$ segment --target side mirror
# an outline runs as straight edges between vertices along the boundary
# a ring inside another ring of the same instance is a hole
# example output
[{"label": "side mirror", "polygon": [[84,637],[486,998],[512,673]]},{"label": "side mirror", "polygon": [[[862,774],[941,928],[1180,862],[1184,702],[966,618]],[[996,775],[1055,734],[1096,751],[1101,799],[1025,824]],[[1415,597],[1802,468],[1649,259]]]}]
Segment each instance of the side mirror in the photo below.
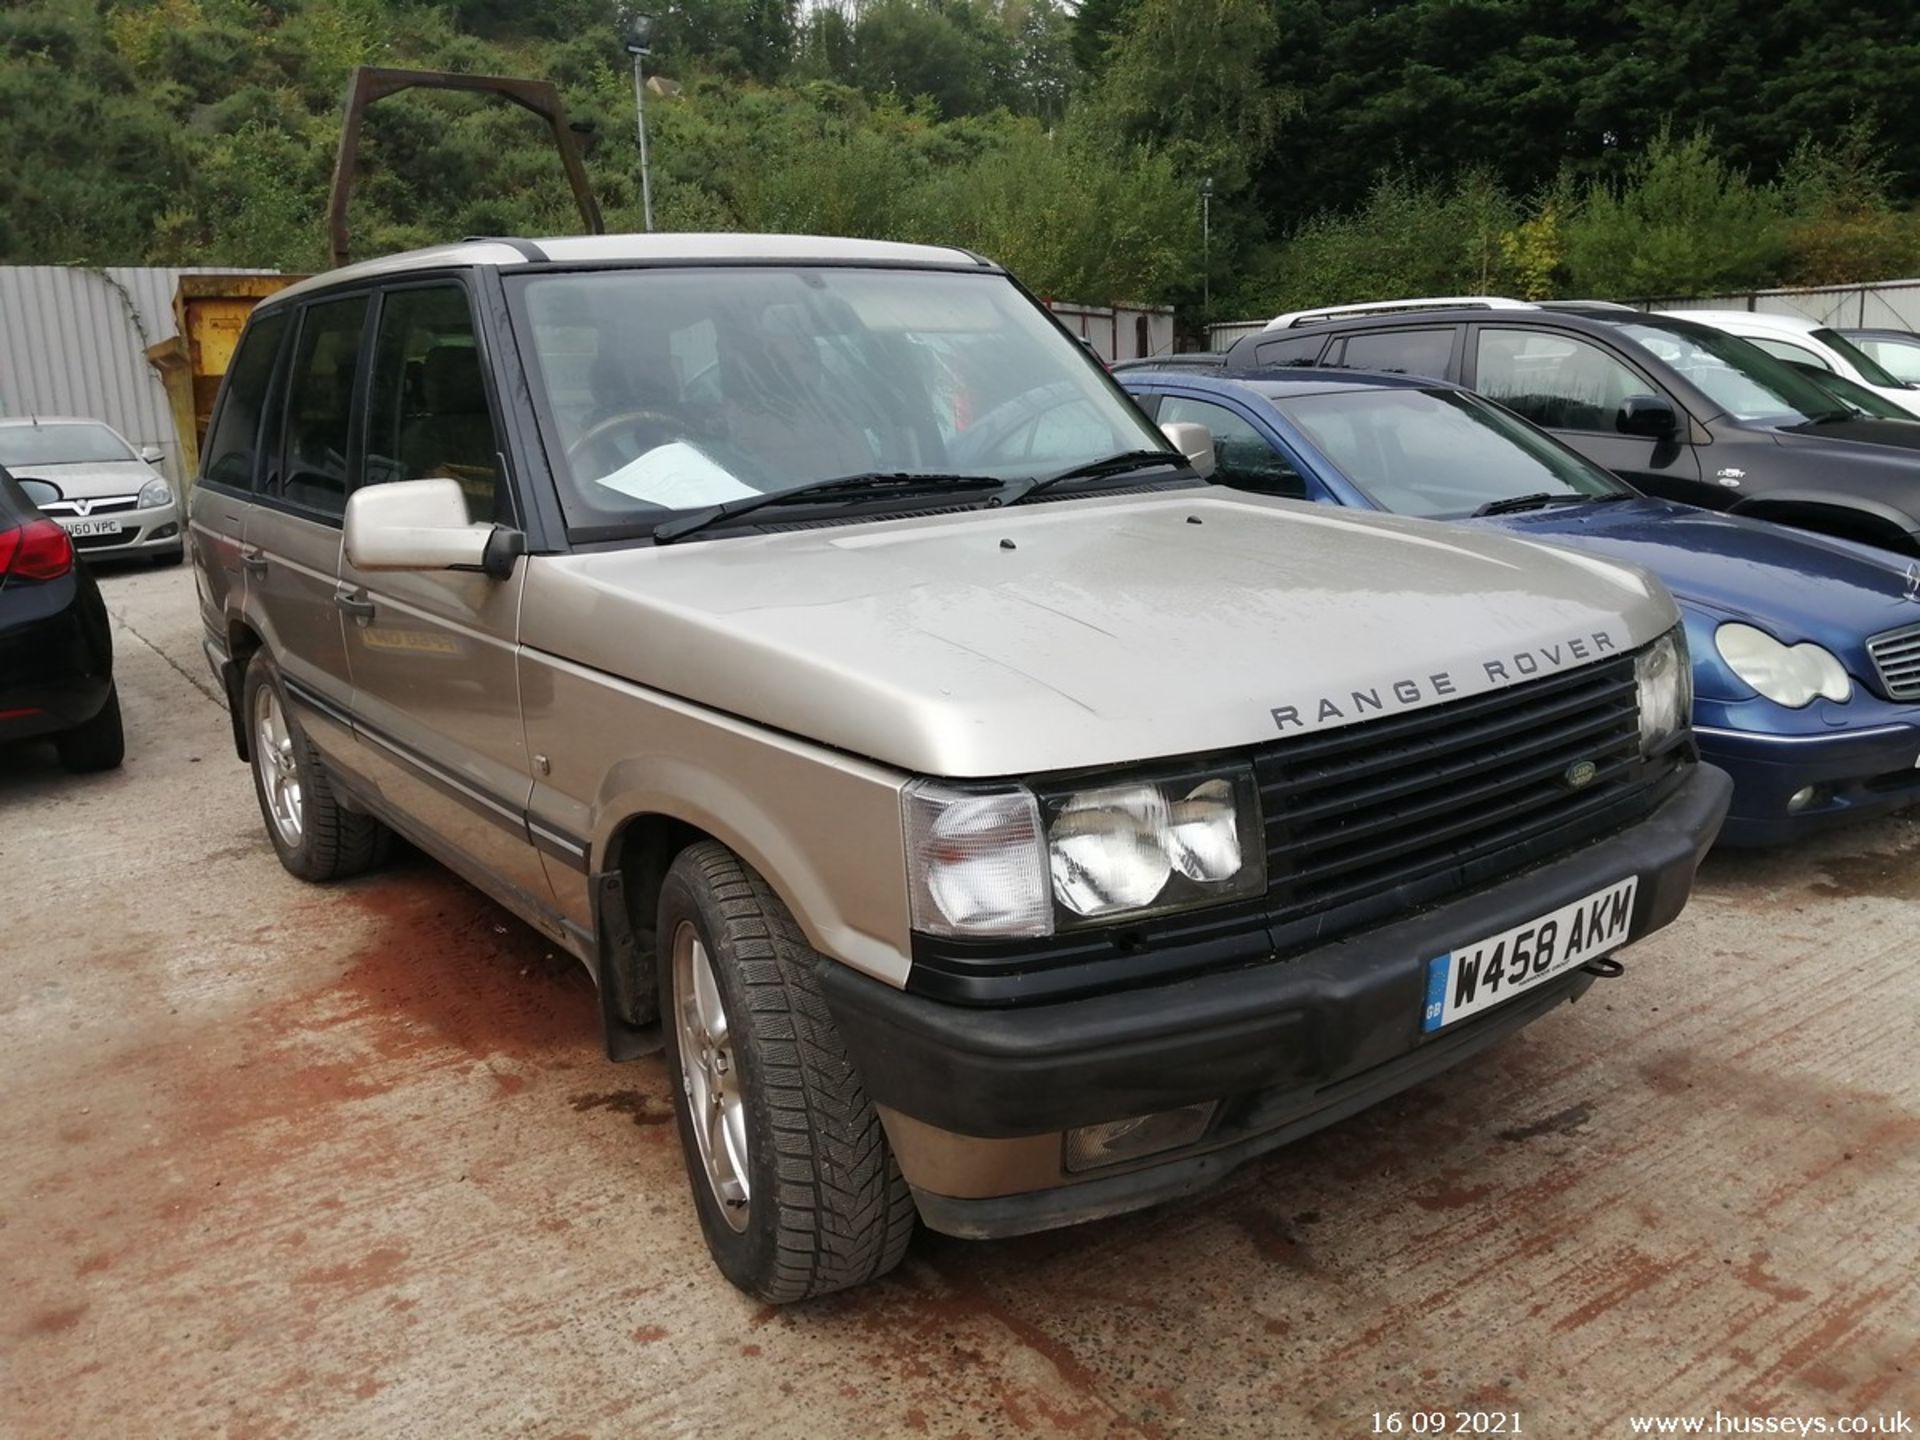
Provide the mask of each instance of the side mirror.
[{"label": "side mirror", "polygon": [[139,451],[139,459],[149,464],[158,464],[164,457],[159,446],[149,443],[141,447]]},{"label": "side mirror", "polygon": [[1637,395],[1629,397],[1623,402],[1616,418],[1616,428],[1621,433],[1659,440],[1672,438],[1679,429],[1678,418],[1671,404],[1663,397],[1652,395]]},{"label": "side mirror", "polygon": [[1216,466],[1215,449],[1212,434],[1207,427],[1195,422],[1168,422],[1160,427],[1167,439],[1184,455],[1195,470],[1204,477],[1212,477]]},{"label": "side mirror", "polygon": [[37,507],[61,498],[61,491],[52,483],[39,478],[25,477],[16,477],[17,482],[26,497]]},{"label": "side mirror", "polygon": [[357,568],[368,571],[478,569],[502,579],[508,574],[524,543],[518,532],[469,521],[465,496],[457,480],[441,478],[376,484],[353,492],[344,516],[344,547],[348,560]]}]

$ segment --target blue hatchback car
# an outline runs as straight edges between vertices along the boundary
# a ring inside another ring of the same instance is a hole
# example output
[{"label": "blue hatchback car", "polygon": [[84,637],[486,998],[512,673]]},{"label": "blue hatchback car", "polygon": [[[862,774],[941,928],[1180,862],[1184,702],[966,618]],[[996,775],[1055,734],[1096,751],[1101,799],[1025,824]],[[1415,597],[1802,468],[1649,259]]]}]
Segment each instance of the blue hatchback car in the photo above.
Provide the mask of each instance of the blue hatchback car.
[{"label": "blue hatchback car", "polygon": [[1192,366],[1124,367],[1115,376],[1158,422],[1202,423],[1214,436],[1217,481],[1260,493],[1503,528],[1513,534],[1632,563],[1658,576],[1681,604],[1693,660],[1696,734],[1704,757],[1733,775],[1736,793],[1721,841],[1742,847],[1778,844],[1836,820],[1894,809],[1920,798],[1920,566],[1867,546],[1646,497],[1504,409],[1445,382],[1406,376],[1289,368],[1222,375]]}]

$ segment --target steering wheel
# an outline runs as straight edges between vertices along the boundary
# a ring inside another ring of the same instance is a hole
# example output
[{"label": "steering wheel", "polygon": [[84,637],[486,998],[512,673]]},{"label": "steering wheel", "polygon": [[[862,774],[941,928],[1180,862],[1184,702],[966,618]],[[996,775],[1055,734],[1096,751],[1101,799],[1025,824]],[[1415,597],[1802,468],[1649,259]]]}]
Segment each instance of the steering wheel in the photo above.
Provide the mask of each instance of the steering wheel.
[{"label": "steering wheel", "polygon": [[[636,429],[645,424],[670,435],[685,428],[682,422],[660,411],[648,409],[636,409],[616,414],[596,423],[564,448],[565,457],[570,469],[579,472],[581,456],[594,457],[599,448],[606,446],[613,435],[624,428]],[[599,474],[606,474],[652,449],[654,445],[645,445],[632,455],[616,456],[614,464],[601,467]]]}]

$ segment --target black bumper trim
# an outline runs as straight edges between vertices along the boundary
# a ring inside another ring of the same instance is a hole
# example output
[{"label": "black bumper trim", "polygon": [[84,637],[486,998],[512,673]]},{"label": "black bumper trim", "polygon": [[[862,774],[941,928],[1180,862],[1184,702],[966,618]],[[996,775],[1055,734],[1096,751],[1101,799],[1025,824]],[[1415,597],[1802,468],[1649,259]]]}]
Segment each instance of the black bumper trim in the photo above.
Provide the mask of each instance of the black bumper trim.
[{"label": "black bumper trim", "polygon": [[1239,1166],[1340,1121],[1438,1075],[1519,1031],[1561,1004],[1579,999],[1597,980],[1594,974],[1576,970],[1403,1056],[1331,1086],[1253,1098],[1242,1123],[1256,1131],[1213,1149],[1157,1162],[1151,1159],[1125,1172],[1075,1181],[1055,1188],[987,1198],[956,1198],[914,1188],[914,1197],[922,1219],[933,1230],[962,1238],[993,1239],[1057,1228],[1129,1212],[1206,1189]]},{"label": "black bumper trim", "polygon": [[869,1094],[877,1102],[941,1129],[993,1139],[1042,1133],[1282,1086],[1328,1085],[1445,1040],[1448,1031],[1420,1034],[1427,959],[1452,947],[1512,928],[1634,873],[1641,877],[1628,943],[1664,926],[1680,912],[1727,809],[1732,784],[1722,772],[1702,764],[1650,816],[1616,834],[1510,879],[1291,959],[1054,1004],[1000,1010],[955,1006],[894,989],[830,961],[822,964],[821,981],[828,1003]]}]

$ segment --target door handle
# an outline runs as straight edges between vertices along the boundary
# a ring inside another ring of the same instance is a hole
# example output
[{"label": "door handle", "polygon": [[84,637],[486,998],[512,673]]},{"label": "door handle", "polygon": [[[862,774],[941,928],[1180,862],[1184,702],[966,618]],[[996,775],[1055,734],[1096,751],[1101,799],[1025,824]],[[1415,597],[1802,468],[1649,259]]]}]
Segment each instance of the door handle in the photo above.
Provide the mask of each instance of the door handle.
[{"label": "door handle", "polygon": [[341,610],[354,617],[357,622],[364,625],[370,622],[375,616],[377,606],[369,599],[365,598],[364,593],[347,590],[338,590],[334,596],[334,603]]},{"label": "door handle", "polygon": [[255,574],[264,574],[268,569],[268,560],[261,550],[251,547],[243,547],[240,552],[241,565],[248,571]]}]

